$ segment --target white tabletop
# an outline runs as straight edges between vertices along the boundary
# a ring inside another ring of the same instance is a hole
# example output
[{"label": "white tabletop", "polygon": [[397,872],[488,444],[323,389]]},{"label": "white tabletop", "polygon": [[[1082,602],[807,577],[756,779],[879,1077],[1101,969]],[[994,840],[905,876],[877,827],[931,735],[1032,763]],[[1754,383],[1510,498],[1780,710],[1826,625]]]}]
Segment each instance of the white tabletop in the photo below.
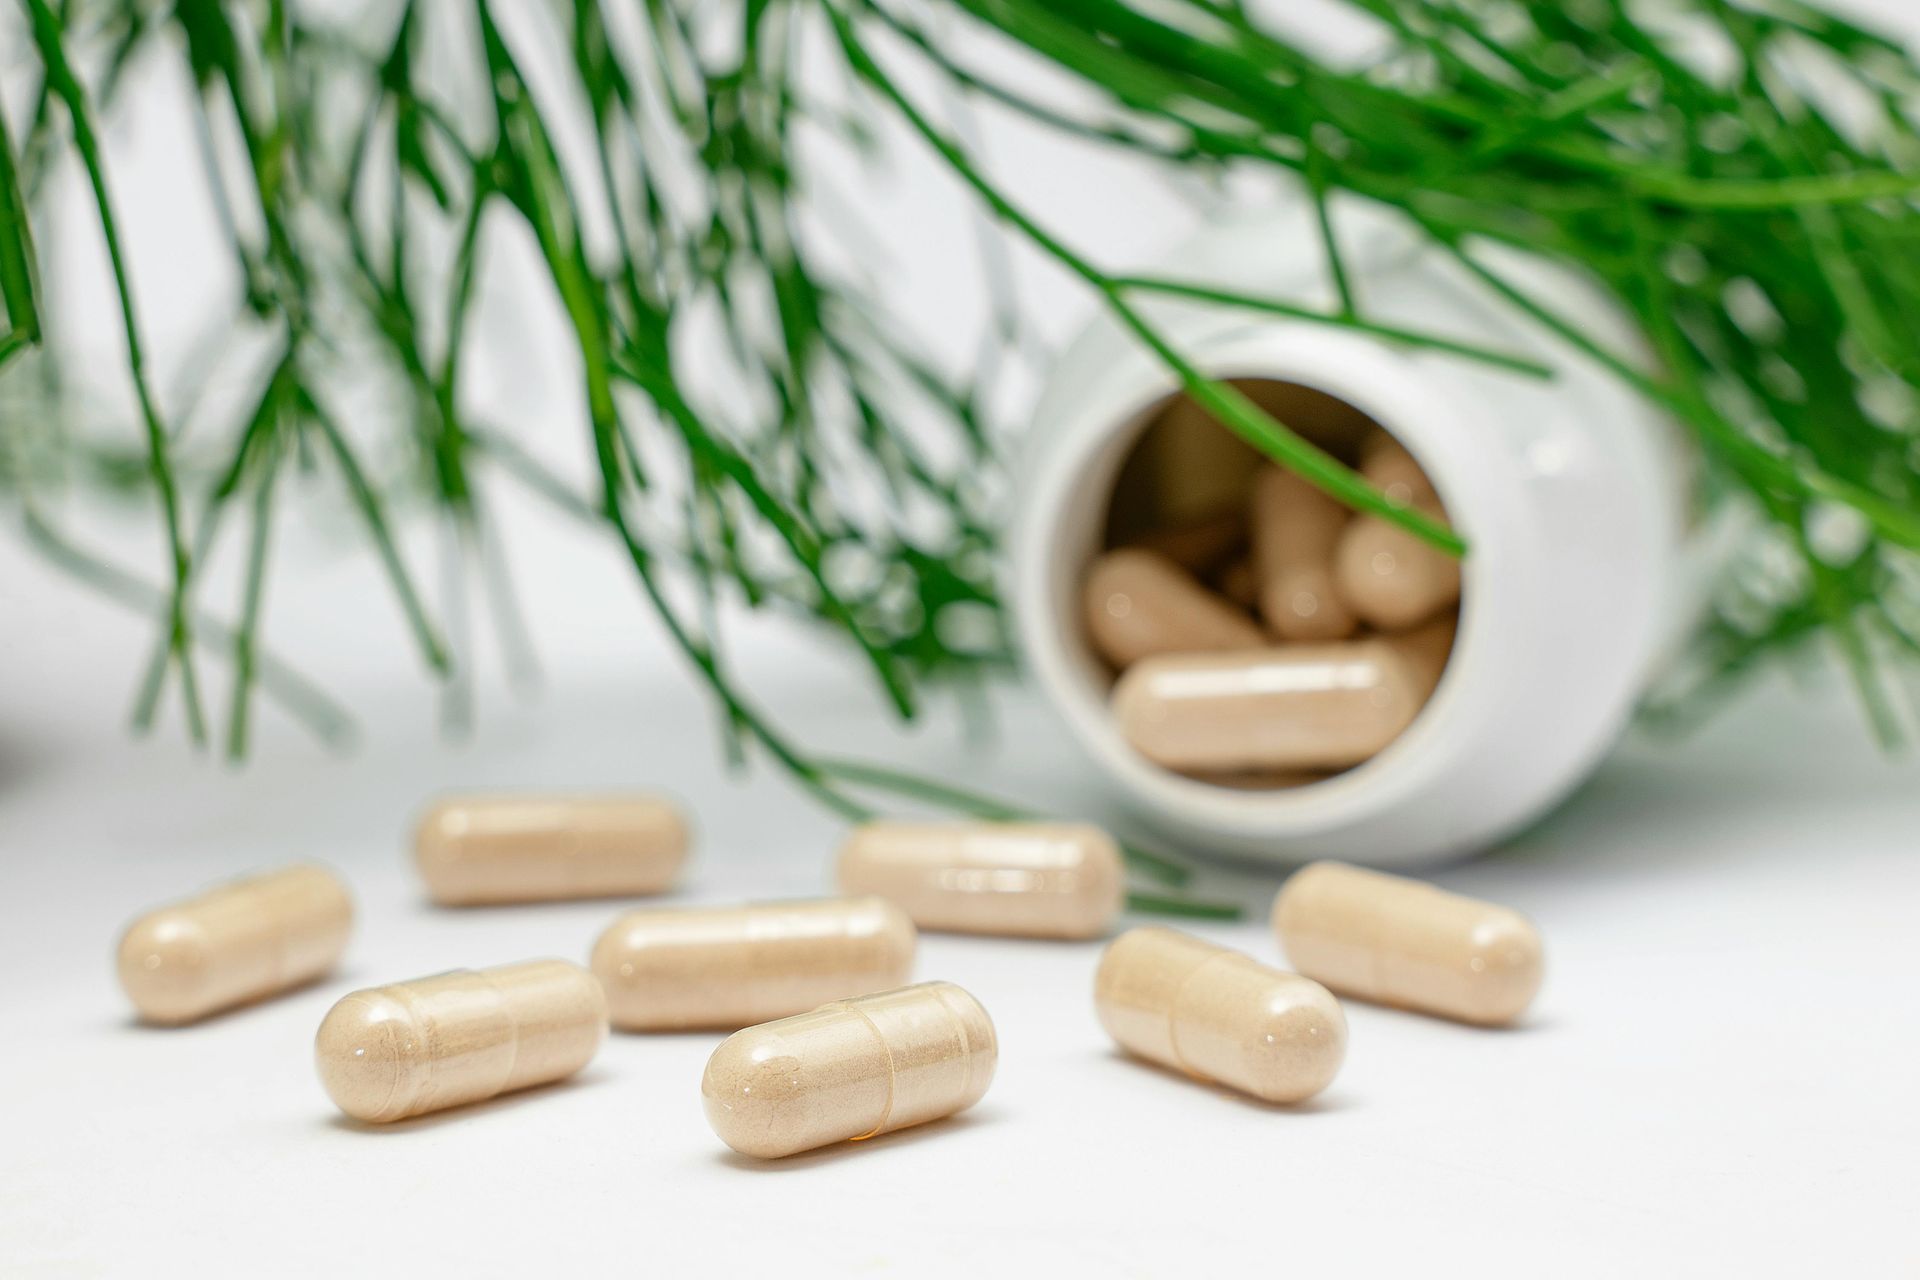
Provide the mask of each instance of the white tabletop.
[{"label": "white tabletop", "polygon": [[[663,648],[612,548],[504,500],[499,506],[550,680],[539,698],[516,703],[489,673],[471,737],[448,741],[376,568],[339,552],[345,516],[285,528],[266,635],[361,716],[360,749],[328,756],[268,707],[244,770],[183,748],[175,710],[151,743],[126,737],[126,707],[150,642],[146,628],[0,538],[0,1172],[0,1275],[559,1275],[590,1270],[661,1276],[976,1275],[981,1269],[1108,1275],[1886,1275],[1920,1270],[1915,1208],[1920,1042],[1920,774],[1875,754],[1843,692],[1771,687],[1684,744],[1628,743],[1568,805],[1507,849],[1436,878],[1528,911],[1544,927],[1551,971],[1537,1007],[1519,1030],[1483,1031],[1350,1003],[1351,1052],[1335,1085],[1311,1105],[1271,1109],[1124,1058],[1098,1028],[1089,993],[1099,948],[926,935],[917,976],[961,982],[991,1010],[1003,1044],[998,1079],[980,1107],[951,1121],[767,1165],[736,1158],[706,1128],[696,1089],[716,1036],[616,1036],[576,1081],[374,1131],[341,1121],[314,1079],[310,1037],[330,1002],[354,987],[543,954],[580,959],[619,903],[448,912],[427,906],[404,854],[409,816],[442,787],[650,785],[674,792],[699,816],[698,851],[678,903],[822,893],[840,826],[768,768],[726,777],[710,704]],[[352,881],[361,914],[344,969],[313,988],[185,1030],[137,1026],[109,971],[116,933],[138,911],[246,870],[304,858],[327,861]],[[741,634],[733,656],[789,729],[810,746],[868,755],[1099,819],[1114,816],[1044,710],[1016,691],[998,698],[998,737],[970,748],[950,714],[903,738],[847,663],[792,631],[764,625]],[[1114,166],[1061,170],[1003,144],[1002,168],[1042,172],[1042,207],[1120,255],[1166,239],[1156,197],[1113,198]],[[952,312],[971,267],[943,249],[968,233],[948,186],[916,195],[924,216],[880,219],[912,244],[888,264],[922,320]],[[1264,918],[1279,871],[1204,884],[1246,902],[1247,922],[1196,931],[1278,962]],[[117,179],[143,201],[165,201],[175,177],[152,132],[117,130]],[[151,523],[55,507],[99,544],[151,548]],[[169,232],[132,252],[168,298]],[[407,556],[431,581],[432,531],[408,526]],[[1848,6],[1913,29],[1907,0]],[[102,301],[95,337],[114,368],[118,341]],[[234,599],[230,565],[215,567],[208,599]],[[223,714],[225,668],[203,665]]]},{"label": "white tabletop", "polygon": [[[1438,876],[1446,886],[1515,904],[1537,917],[1549,941],[1549,982],[1522,1029],[1483,1031],[1350,1003],[1351,1053],[1333,1088],[1307,1106],[1271,1109],[1121,1057],[1103,1036],[1089,1001],[1097,947],[926,935],[917,976],[961,982],[991,1010],[1004,1045],[998,1078],[983,1104],[958,1120],[766,1165],[733,1156],[706,1128],[696,1088],[715,1035],[616,1036],[576,1081],[374,1131],[339,1119],[314,1080],[310,1036],[331,1000],[360,985],[545,954],[581,959],[617,903],[447,912],[427,906],[403,852],[407,819],[425,795],[444,786],[650,783],[676,792],[699,817],[698,854],[678,902],[820,893],[840,826],[769,771],[728,780],[703,698],[647,639],[599,664],[576,654],[525,708],[490,693],[471,742],[438,742],[411,673],[395,670],[356,755],[328,758],[267,712],[257,756],[244,772],[122,736],[121,704],[145,636],[13,550],[0,559],[37,625],[11,635],[0,808],[0,1001],[10,1033],[0,1068],[0,1270],[53,1275],[342,1274],[457,1267],[485,1275],[621,1268],[649,1274],[957,1274],[1010,1265],[1172,1276],[1261,1269],[1502,1273],[1882,1274],[1920,1264],[1912,1222],[1919,1006],[1920,794],[1912,769],[1877,758],[1842,698],[1772,689],[1685,744],[1630,744],[1567,806],[1510,849]],[[181,1031],[136,1026],[108,970],[115,933],[137,911],[238,871],[297,858],[322,858],[351,879],[362,913],[344,970],[311,989]],[[745,646],[743,668],[778,677],[778,711],[812,739],[1103,817],[1056,726],[1019,693],[1003,696],[997,744],[975,751],[945,722],[901,742],[854,673],[777,628]],[[1263,915],[1279,874],[1209,880],[1248,905],[1247,923],[1198,931],[1277,962]],[[326,605],[291,603],[323,637]]]}]

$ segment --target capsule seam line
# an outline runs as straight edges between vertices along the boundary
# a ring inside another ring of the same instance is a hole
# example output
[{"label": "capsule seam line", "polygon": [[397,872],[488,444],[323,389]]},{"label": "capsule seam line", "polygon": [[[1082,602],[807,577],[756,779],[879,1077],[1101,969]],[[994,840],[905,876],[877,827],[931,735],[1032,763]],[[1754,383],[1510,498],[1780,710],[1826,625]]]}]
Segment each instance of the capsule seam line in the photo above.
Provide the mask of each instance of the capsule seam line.
[{"label": "capsule seam line", "polygon": [[1187,990],[1204,970],[1220,961],[1232,958],[1232,953],[1224,952],[1218,955],[1210,956],[1192,969],[1168,1003],[1167,1016],[1168,1023],[1167,1034],[1168,1045],[1179,1068],[1193,1078],[1211,1083],[1214,1078],[1189,1064],[1181,1048],[1178,1037],[1178,1016]]},{"label": "capsule seam line", "polygon": [[880,1046],[887,1063],[887,1098],[881,1117],[873,1129],[848,1140],[855,1141],[865,1140],[885,1132],[895,1104],[896,1071],[890,1045],[871,1018],[863,1012],[848,1005],[842,1005],[843,1010],[854,1013],[866,1024]]},{"label": "capsule seam line", "polygon": [[520,1025],[511,1002],[495,983],[482,972],[481,977],[495,993],[499,1000],[501,1009],[511,1026],[510,1052],[505,1075],[496,1094],[510,1089],[514,1080],[521,1044]]}]

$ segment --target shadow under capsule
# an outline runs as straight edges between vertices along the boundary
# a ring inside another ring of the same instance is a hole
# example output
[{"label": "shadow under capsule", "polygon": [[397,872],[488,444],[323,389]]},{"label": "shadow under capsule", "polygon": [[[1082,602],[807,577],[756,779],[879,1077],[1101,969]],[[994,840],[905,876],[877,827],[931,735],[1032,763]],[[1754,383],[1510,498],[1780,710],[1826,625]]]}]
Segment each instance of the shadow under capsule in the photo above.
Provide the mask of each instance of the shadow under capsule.
[{"label": "shadow under capsule", "polygon": [[1303,1116],[1336,1113],[1350,1109],[1354,1104],[1332,1088],[1297,1102],[1286,1103],[1265,1100],[1215,1081],[1203,1080],[1113,1047],[1099,1054],[1100,1058],[1110,1063],[1119,1063],[1147,1074],[1157,1075],[1185,1087],[1210,1093],[1221,1099],[1256,1109],[1277,1114]]},{"label": "shadow under capsule", "polygon": [[597,1086],[610,1080],[610,1074],[591,1067],[565,1079],[497,1095],[492,1098],[383,1123],[361,1121],[336,1111],[321,1122],[328,1128],[351,1133],[387,1136],[430,1131],[443,1125],[481,1117],[498,1110],[508,1109],[523,1103],[537,1105],[539,1099]]},{"label": "shadow under capsule", "polygon": [[789,1156],[767,1159],[745,1155],[724,1146],[712,1158],[716,1163],[732,1168],[759,1173],[791,1172],[858,1157],[865,1151],[876,1148],[903,1148],[928,1139],[997,1123],[999,1118],[996,1110],[975,1108],[956,1115],[865,1139],[843,1141]]}]

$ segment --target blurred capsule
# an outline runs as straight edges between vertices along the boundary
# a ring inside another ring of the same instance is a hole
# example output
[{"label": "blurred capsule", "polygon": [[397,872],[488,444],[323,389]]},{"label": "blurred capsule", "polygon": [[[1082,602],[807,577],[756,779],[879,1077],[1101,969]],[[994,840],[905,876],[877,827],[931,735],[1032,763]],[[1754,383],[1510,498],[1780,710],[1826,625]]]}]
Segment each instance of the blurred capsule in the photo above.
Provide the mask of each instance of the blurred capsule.
[{"label": "blurred capsule", "polygon": [[1398,505],[1412,505],[1416,500],[1429,499],[1435,496],[1433,487],[1425,472],[1398,440],[1383,430],[1376,429],[1369,433],[1363,443],[1359,470],[1362,476]]},{"label": "blurred capsule", "polygon": [[232,882],[142,916],[127,928],[116,951],[120,984],[144,1020],[158,1024],[181,1024],[308,983],[333,969],[344,950],[352,922],[352,902],[342,881],[319,866],[298,865]]},{"label": "blurred capsule", "polygon": [[1342,639],[1354,632],[1357,619],[1335,591],[1332,573],[1333,554],[1350,514],[1348,508],[1290,471],[1268,466],[1256,478],[1250,504],[1253,549],[1258,579],[1258,605],[1263,622],[1277,638],[1294,641],[1325,641]]},{"label": "blurred capsule", "polygon": [[646,794],[499,794],[452,795],[438,800],[420,817],[415,836],[415,858],[432,900],[443,905],[476,905],[657,894],[672,886],[684,862],[688,843],[687,823],[673,802]]},{"label": "blurred capsule", "polygon": [[876,894],[896,904],[921,928],[959,932],[1071,939],[1104,935],[1124,905],[1124,871],[1118,847],[1106,832],[1087,824],[883,821],[858,826],[841,849],[837,874],[843,892]]},{"label": "blurred capsule", "polygon": [[1124,674],[1113,691],[1111,707],[1123,737],[1150,761],[1181,771],[1296,770],[1342,769],[1368,759],[1396,738],[1417,716],[1424,694],[1404,658],[1385,642],[1370,640],[1318,646],[1295,645],[1247,653],[1169,656],[1142,661]]},{"label": "blurred capsule", "polygon": [[1384,637],[1401,655],[1416,678],[1422,691],[1422,701],[1429,697],[1441,678],[1450,659],[1457,632],[1458,617],[1454,611],[1449,611],[1406,631]]},{"label": "blurred capsule", "polygon": [[[1430,544],[1397,525],[1374,515],[1356,518],[1341,536],[1335,559],[1335,585],[1342,599],[1366,622],[1385,631],[1403,630],[1421,623],[1460,600],[1462,564],[1458,558]],[[1446,515],[1435,498],[1416,498],[1411,508],[1444,524]]]},{"label": "blurred capsule", "polygon": [[1087,633],[1097,652],[1119,669],[1155,654],[1261,648],[1267,641],[1254,622],[1163,556],[1134,548],[1106,553],[1093,563],[1082,586]]}]

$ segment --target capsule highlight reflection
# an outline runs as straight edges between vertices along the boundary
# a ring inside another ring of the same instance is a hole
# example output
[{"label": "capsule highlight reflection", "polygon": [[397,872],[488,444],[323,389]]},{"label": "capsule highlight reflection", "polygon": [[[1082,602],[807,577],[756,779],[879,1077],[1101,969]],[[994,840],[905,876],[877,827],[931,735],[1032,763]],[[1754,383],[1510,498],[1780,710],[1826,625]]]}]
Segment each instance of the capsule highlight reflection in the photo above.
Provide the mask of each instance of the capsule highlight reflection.
[{"label": "capsule highlight reflection", "polygon": [[477,971],[463,970],[349,994],[332,1007],[317,1032],[315,1048],[316,1065],[324,1088],[343,1113],[362,1121],[382,1123],[474,1102],[574,1075],[592,1059],[607,1034],[607,1008],[598,981],[582,967],[559,960],[536,960]]},{"label": "capsule highlight reflection", "polygon": [[1096,976],[1095,1001],[1100,1022],[1117,1043],[1134,1054],[1207,1082],[1217,1082],[1270,1102],[1298,1102],[1319,1093],[1334,1079],[1344,1059],[1348,1031],[1340,1005],[1324,987],[1307,978],[1262,965],[1245,955],[1161,926],[1130,929],[1106,949]]},{"label": "capsule highlight reflection", "polygon": [[1097,652],[1118,669],[1155,654],[1261,648],[1267,641],[1252,621],[1164,556],[1137,548],[1112,551],[1094,561],[1083,584],[1083,604],[1088,635]]},{"label": "capsule highlight reflection", "polygon": [[915,926],[898,907],[878,897],[862,897],[755,904],[726,908],[666,908],[637,910],[620,916],[597,940],[590,964],[605,990],[613,1025],[628,1031],[734,1029],[806,1011],[831,1000],[898,987],[910,977],[917,941]]},{"label": "capsule highlight reflection", "polygon": [[1341,769],[1369,759],[1407,728],[1419,712],[1426,691],[1402,655],[1387,643],[1371,640],[1324,646],[1295,645],[1244,654],[1184,655],[1150,659],[1131,668],[1116,684],[1110,705],[1123,736],[1148,759],[1167,768],[1190,771]]},{"label": "capsule highlight reflection", "polygon": [[1124,869],[1117,845],[1106,832],[1088,824],[871,822],[856,829],[842,848],[838,863],[839,886],[847,892],[876,894],[898,905],[921,928],[959,932],[1069,939],[1096,937],[1106,932],[1124,905]]},{"label": "capsule highlight reflection", "polygon": [[1331,862],[1319,862],[1297,871],[1284,885],[1273,903],[1273,924],[1291,965],[1342,994],[1480,1024],[1495,1025],[1511,1022],[1522,1014],[1537,992],[1543,978],[1543,947],[1537,929],[1523,914],[1504,907],[1447,892],[1418,881]]},{"label": "capsule highlight reflection", "polygon": [[661,893],[673,884],[684,862],[688,843],[687,823],[676,806],[664,798],[641,794],[548,795],[501,793],[441,797],[420,817],[415,836],[416,862],[433,900],[443,905],[479,905]]},{"label": "capsule highlight reflection", "polygon": [[242,879],[144,915],[128,926],[117,948],[116,965],[122,987],[144,1021],[166,1025],[183,1024],[308,983],[334,968],[344,950],[352,922],[352,902],[342,881],[319,866],[299,865]]},{"label": "capsule highlight reflection", "polygon": [[815,1011],[737,1031],[714,1052],[703,1075],[702,1096],[710,1126],[729,1147],[750,1157],[777,1158],[843,1141],[864,1139],[952,1115],[977,1103],[990,1085],[997,1062],[997,1042],[991,1019],[976,999],[954,983],[931,982],[826,1005]]}]

